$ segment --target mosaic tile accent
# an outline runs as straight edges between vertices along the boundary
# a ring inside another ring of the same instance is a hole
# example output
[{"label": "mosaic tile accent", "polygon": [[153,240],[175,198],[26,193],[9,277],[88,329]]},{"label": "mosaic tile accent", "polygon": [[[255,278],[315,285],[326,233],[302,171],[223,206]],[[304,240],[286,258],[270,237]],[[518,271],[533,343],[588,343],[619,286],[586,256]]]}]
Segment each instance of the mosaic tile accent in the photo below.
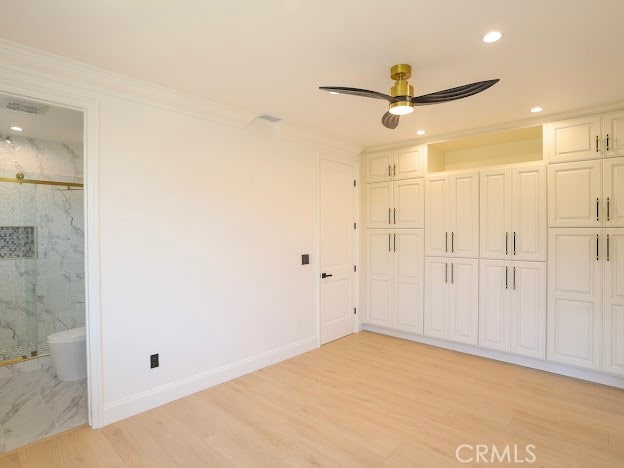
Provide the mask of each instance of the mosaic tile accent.
[{"label": "mosaic tile accent", "polygon": [[5,259],[28,258],[32,259],[36,258],[36,250],[35,227],[31,226],[0,226],[0,259]]}]

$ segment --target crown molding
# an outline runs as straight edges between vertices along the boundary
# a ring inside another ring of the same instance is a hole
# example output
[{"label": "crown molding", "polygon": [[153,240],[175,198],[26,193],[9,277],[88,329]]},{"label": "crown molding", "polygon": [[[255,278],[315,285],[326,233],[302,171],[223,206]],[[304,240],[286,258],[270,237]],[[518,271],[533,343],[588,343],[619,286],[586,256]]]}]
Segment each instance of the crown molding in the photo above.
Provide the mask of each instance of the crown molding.
[{"label": "crown molding", "polygon": [[362,154],[367,154],[382,151],[386,151],[411,146],[427,144],[439,143],[476,135],[517,129],[546,124],[551,122],[594,114],[599,114],[624,109],[624,102],[617,102],[597,106],[550,114],[526,119],[501,123],[488,126],[480,127],[415,139],[407,140],[385,145],[379,145],[367,147],[363,149]]}]

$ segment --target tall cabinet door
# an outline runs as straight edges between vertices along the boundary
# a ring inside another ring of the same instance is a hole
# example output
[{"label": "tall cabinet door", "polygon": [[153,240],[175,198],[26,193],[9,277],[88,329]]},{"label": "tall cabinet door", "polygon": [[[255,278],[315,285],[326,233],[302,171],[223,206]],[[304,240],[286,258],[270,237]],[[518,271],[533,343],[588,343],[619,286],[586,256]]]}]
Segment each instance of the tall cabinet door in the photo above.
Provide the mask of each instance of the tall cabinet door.
[{"label": "tall cabinet door", "polygon": [[449,266],[448,259],[436,257],[425,257],[425,282],[427,286],[425,290],[424,323],[424,335],[439,338],[447,338],[447,317],[446,317],[448,306],[447,288],[449,279],[448,274]]},{"label": "tall cabinet door", "polygon": [[424,150],[422,146],[421,146],[407,150],[398,150],[394,156],[393,169],[393,175],[395,180],[407,179],[421,177],[425,174],[425,161]]},{"label": "tall cabinet door", "polygon": [[452,256],[459,257],[479,257],[479,177],[477,171],[450,174],[450,203],[447,208],[450,212],[450,229],[449,250]]},{"label": "tall cabinet door", "polygon": [[476,345],[478,340],[478,291],[479,287],[478,278],[478,259],[452,259],[450,267],[448,288],[449,286],[448,327],[448,340]]},{"label": "tall cabinet door", "polygon": [[624,110],[603,115],[603,125],[605,157],[613,157],[624,156]]},{"label": "tall cabinet door", "polygon": [[600,244],[601,229],[578,228],[576,229],[550,229],[548,248],[548,359],[585,368],[600,369],[600,356],[602,349],[602,266]]},{"label": "tall cabinet door", "polygon": [[549,163],[584,160],[601,158],[601,115],[592,115],[574,119],[546,124],[544,127],[544,151]]},{"label": "tall cabinet door", "polygon": [[512,231],[510,235],[510,253],[513,260],[546,261],[547,229],[546,171],[545,165],[530,166],[513,168],[512,173],[511,221]]},{"label": "tall cabinet door", "polygon": [[393,156],[391,152],[382,152],[378,153],[370,154],[366,156],[366,168],[367,182],[378,182],[391,180],[392,172]]},{"label": "tall cabinet door", "polygon": [[393,188],[391,182],[382,182],[378,183],[367,184],[366,224],[368,228],[389,228],[392,224]]},{"label": "tall cabinet door", "polygon": [[449,243],[449,231],[448,227],[449,213],[448,209],[450,197],[449,190],[449,175],[436,175],[427,177],[425,182],[426,186],[425,201],[425,238],[426,246],[425,251],[427,256],[444,256],[448,255]]},{"label": "tall cabinet door", "polygon": [[495,259],[506,259],[509,255],[509,240],[511,233],[511,201],[512,185],[511,168],[497,169],[480,171],[480,258]]},{"label": "tall cabinet door", "polygon": [[603,196],[604,210],[603,214],[605,227],[624,227],[624,158],[614,158],[612,159],[607,159],[603,161]]},{"label": "tall cabinet door", "polygon": [[543,359],[545,358],[546,326],[546,265],[542,262],[511,262],[509,284],[512,297],[510,315],[511,345],[510,349],[512,353]]},{"label": "tall cabinet door", "polygon": [[504,351],[510,351],[510,299],[511,291],[509,287],[509,262],[498,260],[480,260],[479,289],[479,346]]},{"label": "tall cabinet door", "polygon": [[548,166],[548,209],[549,227],[600,227],[602,222],[600,202],[602,197],[602,161],[585,161],[552,165]]},{"label": "tall cabinet door", "polygon": [[603,370],[615,374],[624,375],[624,229],[604,229],[605,244],[608,238],[608,257],[607,253],[607,246],[605,245],[604,274],[604,325],[603,348]]},{"label": "tall cabinet door", "polygon": [[423,310],[424,300],[423,296],[424,286],[424,232],[419,229],[397,230],[393,235],[394,271],[394,312],[395,328],[419,334],[423,334]]},{"label": "tall cabinet door", "polygon": [[424,179],[418,178],[393,182],[393,203],[394,205],[392,215],[393,227],[398,228],[424,228]]},{"label": "tall cabinet door", "polygon": [[385,326],[391,326],[393,322],[392,313],[392,302],[393,290],[392,286],[393,270],[392,235],[389,230],[376,229],[374,230],[367,230],[367,265],[368,269],[367,280],[367,323]]}]

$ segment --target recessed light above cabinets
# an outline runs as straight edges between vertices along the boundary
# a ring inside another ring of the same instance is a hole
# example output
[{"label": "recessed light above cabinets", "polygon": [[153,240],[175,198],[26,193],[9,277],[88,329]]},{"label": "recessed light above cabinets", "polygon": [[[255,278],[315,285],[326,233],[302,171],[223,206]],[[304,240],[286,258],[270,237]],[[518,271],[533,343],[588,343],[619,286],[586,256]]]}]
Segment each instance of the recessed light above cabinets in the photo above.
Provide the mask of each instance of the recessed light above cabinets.
[{"label": "recessed light above cabinets", "polygon": [[482,37],[482,41],[485,43],[493,43],[499,41],[502,37],[502,33],[498,31],[491,31],[487,33]]}]

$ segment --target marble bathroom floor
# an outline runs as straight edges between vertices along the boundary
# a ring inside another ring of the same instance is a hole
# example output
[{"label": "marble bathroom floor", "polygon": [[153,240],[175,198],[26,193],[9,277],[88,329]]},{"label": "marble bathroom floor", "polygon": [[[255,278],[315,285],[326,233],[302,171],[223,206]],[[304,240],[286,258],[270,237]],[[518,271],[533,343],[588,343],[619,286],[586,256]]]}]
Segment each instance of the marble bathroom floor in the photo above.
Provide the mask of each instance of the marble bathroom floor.
[{"label": "marble bathroom floor", "polygon": [[84,424],[88,421],[87,388],[86,379],[62,382],[57,379],[53,367],[35,371],[0,377],[0,453],[5,452]]}]

